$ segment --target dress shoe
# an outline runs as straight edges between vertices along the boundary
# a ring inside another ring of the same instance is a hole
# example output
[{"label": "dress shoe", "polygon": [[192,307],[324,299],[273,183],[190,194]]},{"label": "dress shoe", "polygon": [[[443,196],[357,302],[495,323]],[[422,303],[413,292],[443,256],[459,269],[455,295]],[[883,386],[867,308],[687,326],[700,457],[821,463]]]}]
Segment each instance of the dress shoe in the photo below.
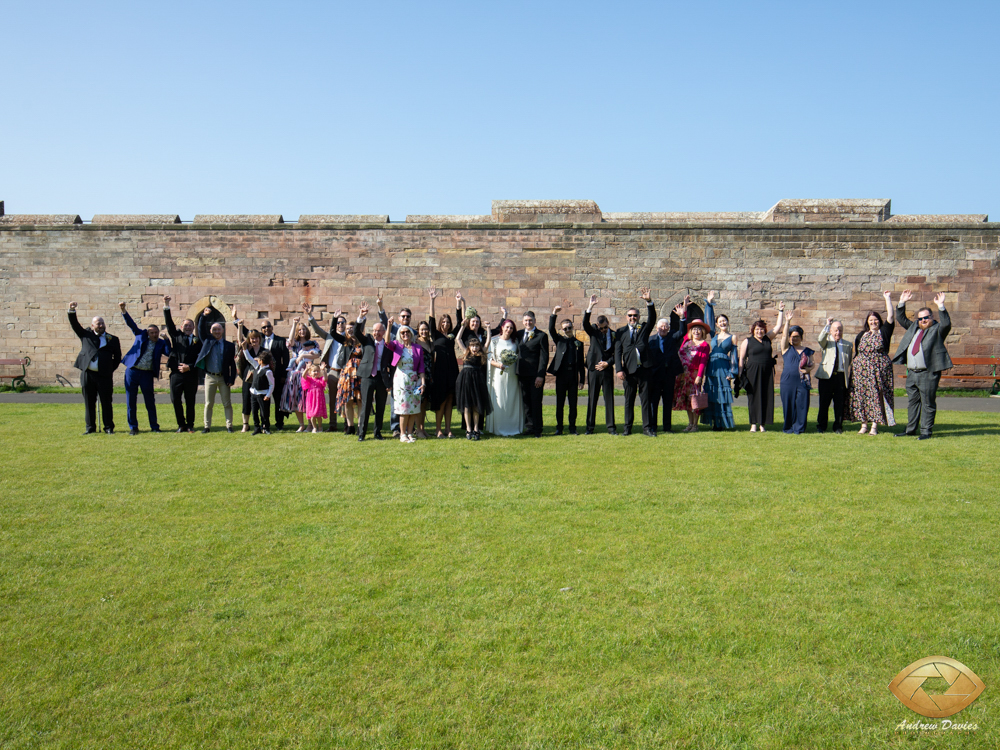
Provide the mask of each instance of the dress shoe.
[{"label": "dress shoe", "polygon": [[138,435],[139,433],[138,429],[134,428],[129,429],[129,434],[133,436]]},{"label": "dress shoe", "polygon": [[560,436],[563,435],[563,430],[561,427],[556,429],[555,434],[556,436]]},{"label": "dress shoe", "polygon": [[924,433],[919,435],[918,440],[924,440],[929,439],[933,436],[932,435],[931,433]]},{"label": "dress shoe", "polygon": [[655,431],[651,429],[643,429],[643,434],[648,437],[653,437],[654,439],[657,435]]},{"label": "dress shoe", "polygon": [[226,430],[229,433],[233,433],[233,428],[231,425],[227,425]]},{"label": "dress shoe", "polygon": [[161,433],[161,431],[159,427],[155,427],[157,428],[153,428],[149,431],[152,433]]},{"label": "dress shoe", "polygon": [[631,434],[631,428],[626,427],[623,431],[622,435],[626,436],[630,436]]},{"label": "dress shoe", "polygon": [[105,434],[110,434],[108,435],[114,434],[114,428],[105,428],[104,431]]},{"label": "dress shoe", "polygon": [[383,440],[383,437],[381,433],[382,432],[376,431],[373,436],[375,440]]},{"label": "dress shoe", "polygon": [[94,434],[96,434],[96,429],[91,430],[89,429],[83,433],[84,436]]},{"label": "dress shoe", "polygon": [[271,434],[270,430],[266,430],[266,429],[262,431],[262,434],[266,435],[270,435]]},{"label": "dress shoe", "polygon": [[211,428],[207,427],[205,427],[202,431],[203,434],[209,434],[211,430]]},{"label": "dress shoe", "polygon": [[585,430],[585,434],[588,435],[592,435],[594,434],[594,430],[589,428]]},{"label": "dress shoe", "polygon": [[258,427],[253,430],[252,435],[256,435],[264,433],[262,429]]},{"label": "dress shoe", "polygon": [[362,433],[360,434],[359,434],[357,439],[359,443],[360,442],[363,442],[365,439],[365,435],[366,434]]},{"label": "dress shoe", "polygon": [[577,429],[575,427],[571,427],[570,429],[569,427],[568,433],[571,435],[578,435]]},{"label": "dress shoe", "polygon": [[187,432],[191,434],[195,434],[196,431],[195,430],[192,425],[192,427],[188,428],[187,431]]},{"label": "dress shoe", "polygon": [[834,432],[834,434],[843,434],[843,430],[841,429],[836,429],[832,432]]},{"label": "dress shoe", "polygon": [[187,428],[183,427],[179,427],[176,431],[176,433],[185,433],[189,431]]},{"label": "dress shoe", "polygon": [[621,433],[618,433],[616,429],[613,427],[608,429],[608,434],[613,436],[617,436]]},{"label": "dress shoe", "polygon": [[357,425],[353,425],[346,429],[346,434],[350,435],[354,435],[357,434]]},{"label": "dress shoe", "polygon": [[902,433],[897,433],[896,432],[895,437],[915,437],[917,433],[904,432]]}]

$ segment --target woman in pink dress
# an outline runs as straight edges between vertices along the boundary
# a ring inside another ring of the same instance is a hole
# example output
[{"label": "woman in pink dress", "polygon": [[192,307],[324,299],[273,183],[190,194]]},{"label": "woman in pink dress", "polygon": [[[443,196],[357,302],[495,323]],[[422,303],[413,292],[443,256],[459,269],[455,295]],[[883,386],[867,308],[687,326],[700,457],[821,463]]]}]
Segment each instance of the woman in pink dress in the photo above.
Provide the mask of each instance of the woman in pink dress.
[{"label": "woman in pink dress", "polygon": [[304,397],[306,417],[309,421],[313,433],[320,433],[323,419],[327,417],[326,394],[326,377],[325,366],[314,365],[308,366],[301,379],[301,385]]},{"label": "woman in pink dress", "polygon": [[678,354],[684,369],[677,377],[675,385],[673,410],[684,410],[688,412],[689,424],[684,432],[697,432],[697,423],[701,409],[692,409],[691,396],[702,393],[706,369],[709,359],[711,348],[707,340],[710,333],[707,323],[697,318],[687,325],[687,334],[682,341]]}]

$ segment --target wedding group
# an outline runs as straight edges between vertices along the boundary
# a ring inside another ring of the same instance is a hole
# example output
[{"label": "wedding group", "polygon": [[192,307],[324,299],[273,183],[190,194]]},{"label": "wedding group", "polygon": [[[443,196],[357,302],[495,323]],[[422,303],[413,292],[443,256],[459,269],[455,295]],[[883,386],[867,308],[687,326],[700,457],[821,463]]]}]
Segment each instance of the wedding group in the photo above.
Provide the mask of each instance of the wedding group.
[{"label": "wedding group", "polygon": [[[556,435],[577,435],[578,394],[587,388],[584,434],[594,434],[602,399],[605,429],[611,435],[632,435],[638,395],[643,436],[671,433],[673,411],[687,414],[686,432],[734,429],[733,402],[742,392],[748,396],[750,432],[764,432],[774,422],[775,337],[782,362],[779,386],[785,434],[805,433],[814,381],[818,391],[817,432],[843,433],[845,422],[861,423],[860,434],[877,435],[879,427],[894,426],[893,363],[907,367],[908,424],[898,436],[932,437],[940,374],[953,366],[944,343],[952,327],[943,292],[933,297],[939,321],[930,307],[921,307],[912,320],[905,309],[913,294],[905,290],[894,307],[890,292],[883,292],[885,312],[870,310],[851,345],[842,321],[829,317],[813,348],[806,344],[804,328],[792,324],[794,313],[780,302],[774,326],[758,318],[741,341],[726,315],[715,311],[715,292],[706,294],[703,316],[689,295],[659,319],[648,287],[638,293],[641,304],[629,309],[618,328],[605,315],[591,316],[598,296],[591,296],[581,324],[590,344],[586,347],[559,304],[552,309],[546,330],[538,327],[534,311],[523,312],[519,326],[504,306],[492,325],[456,291],[454,316],[436,313],[437,289],[428,290],[428,316],[415,325],[408,306],[388,316],[381,293],[376,297],[377,317],[369,322],[370,305],[363,302],[352,320],[338,309],[328,329],[317,321],[308,302],[291,322],[286,336],[277,335],[270,319],[245,321],[233,310],[234,339],[227,338],[227,319],[212,306],[175,326],[168,296],[163,297],[164,336],[157,324],[139,328],[121,301],[120,312],[135,340],[123,357],[120,342],[98,315],[86,329],[77,321],[76,302],[69,303],[69,322],[82,344],[75,366],[80,370],[87,434],[98,433],[97,403],[104,432],[114,433],[112,373],[125,366],[126,414],[130,434],[139,434],[137,399],[141,391],[151,432],[160,432],[153,387],[165,357],[178,432],[195,432],[195,397],[200,383],[206,388],[201,432],[210,433],[216,399],[222,402],[226,431],[236,432],[231,389],[241,380],[242,431],[266,435],[281,429],[293,414],[298,432],[336,432],[341,418],[344,433],[360,440],[392,437],[406,444],[433,437],[543,436],[543,390],[549,374],[555,380]],[[619,430],[615,413],[616,387],[623,391],[624,420]],[[897,322],[905,332],[894,353],[891,342]]]}]

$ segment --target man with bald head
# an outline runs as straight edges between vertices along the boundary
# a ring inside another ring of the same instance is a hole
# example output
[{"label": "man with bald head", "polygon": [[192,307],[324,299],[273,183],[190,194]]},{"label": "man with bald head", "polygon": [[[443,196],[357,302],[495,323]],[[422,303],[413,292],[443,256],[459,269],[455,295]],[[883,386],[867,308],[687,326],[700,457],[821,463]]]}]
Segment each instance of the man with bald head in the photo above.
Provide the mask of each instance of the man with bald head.
[{"label": "man with bald head", "polygon": [[[210,433],[215,398],[218,391],[224,406],[227,432],[232,432],[233,411],[231,403],[231,387],[235,384],[237,373],[235,358],[235,344],[224,339],[225,329],[222,323],[215,322],[211,325],[209,335],[205,339],[194,367],[205,370],[205,400],[203,433]],[[212,312],[212,308],[206,308],[202,316],[206,321]]]},{"label": "man with bald head", "polygon": [[843,325],[841,321],[827,318],[826,325],[818,338],[822,358],[816,373],[819,396],[819,409],[817,417],[817,431],[821,433],[827,432],[829,408],[832,401],[834,413],[833,432],[840,435],[843,431],[843,424],[849,376],[852,359],[852,345],[843,339]]},{"label": "man with bald head", "polygon": [[71,327],[81,341],[81,350],[74,364],[81,372],[81,385],[85,406],[86,435],[97,433],[96,418],[96,404],[100,397],[101,413],[105,433],[112,434],[114,430],[113,407],[113,374],[121,362],[122,357],[119,339],[106,331],[105,320],[97,315],[93,318],[89,329],[84,329],[77,320],[77,302],[70,302],[68,316]]}]

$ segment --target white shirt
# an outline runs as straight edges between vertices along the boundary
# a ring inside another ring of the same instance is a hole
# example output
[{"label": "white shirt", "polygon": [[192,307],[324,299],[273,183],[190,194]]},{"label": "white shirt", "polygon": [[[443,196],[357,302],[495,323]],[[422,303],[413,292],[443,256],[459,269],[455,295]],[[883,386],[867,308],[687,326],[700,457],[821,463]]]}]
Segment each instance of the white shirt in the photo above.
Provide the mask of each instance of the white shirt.
[{"label": "white shirt", "polygon": [[[88,366],[88,370],[96,372],[98,369],[98,356],[95,356],[92,360]],[[99,349],[106,347],[106,334],[99,334]]]}]

